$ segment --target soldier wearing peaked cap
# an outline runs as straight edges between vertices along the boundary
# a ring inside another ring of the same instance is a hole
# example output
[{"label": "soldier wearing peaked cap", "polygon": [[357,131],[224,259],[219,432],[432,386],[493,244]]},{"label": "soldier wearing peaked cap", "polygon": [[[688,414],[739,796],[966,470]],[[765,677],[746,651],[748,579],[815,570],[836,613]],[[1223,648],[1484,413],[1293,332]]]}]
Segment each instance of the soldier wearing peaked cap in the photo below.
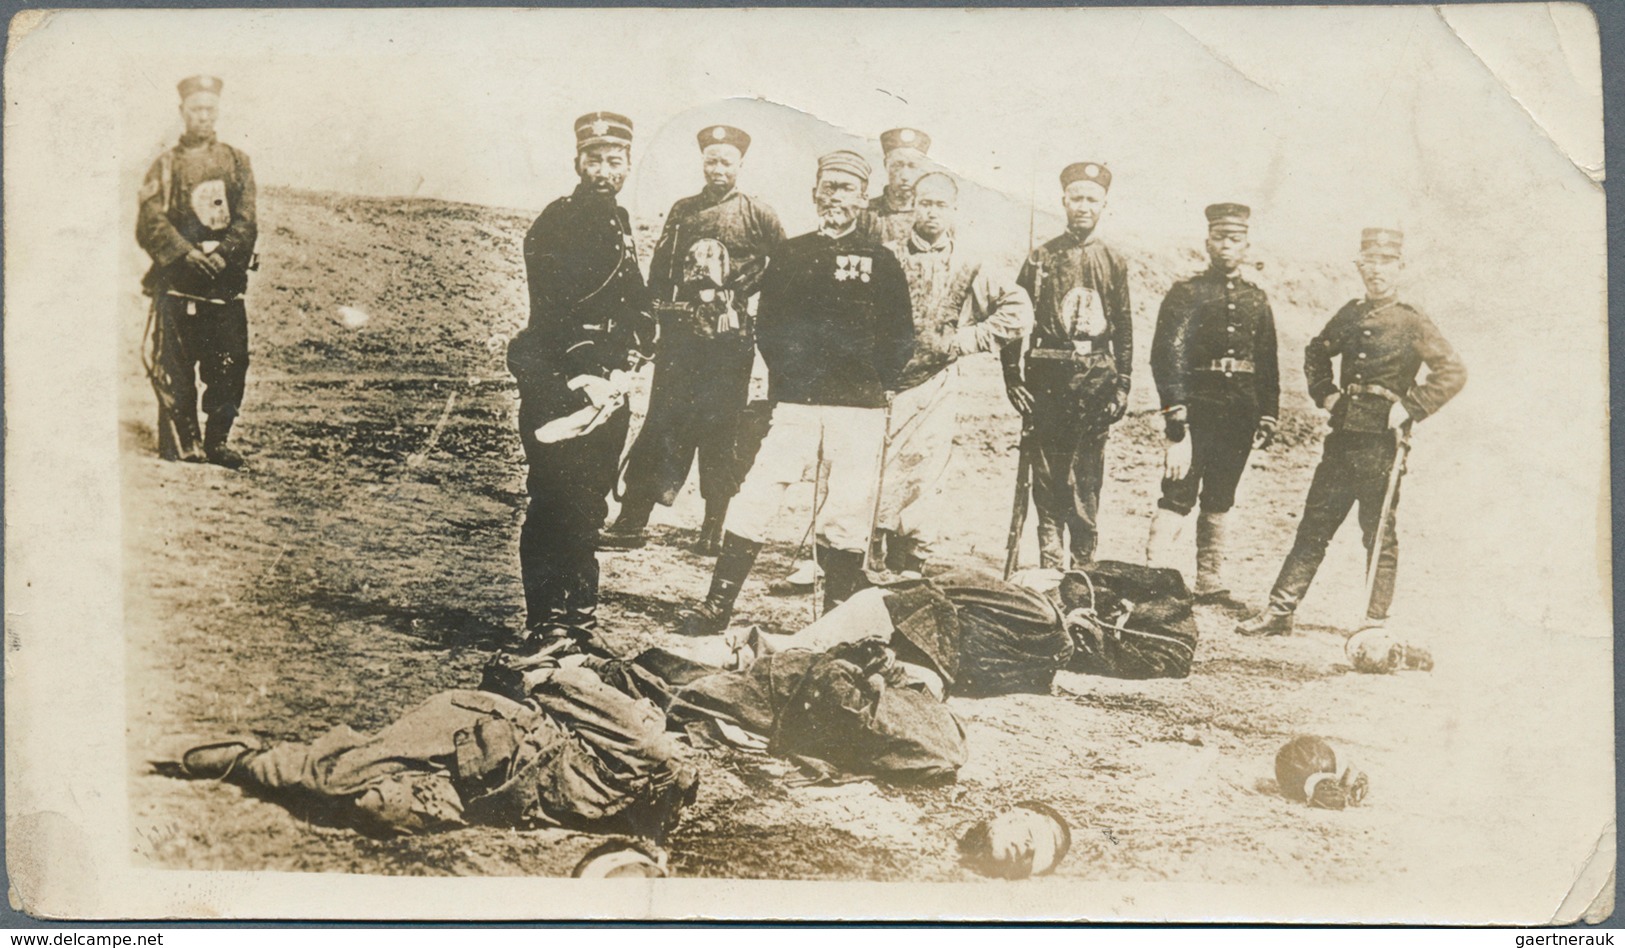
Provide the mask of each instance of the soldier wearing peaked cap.
[{"label": "soldier wearing peaked cap", "polygon": [[1096,522],[1109,428],[1125,415],[1133,365],[1133,327],[1127,270],[1123,257],[1096,234],[1112,179],[1110,169],[1098,162],[1078,162],[1064,168],[1060,177],[1068,231],[1044,244],[1028,258],[1016,281],[1034,301],[1034,329],[1025,348],[1018,341],[1002,348],[1007,396],[1027,422],[1022,451],[1032,470],[1032,497],[1037,514],[1042,566],[1064,570],[1067,547],[1076,564],[1092,562],[1097,542]]},{"label": "soldier wearing peaked cap", "polygon": [[616,199],[629,171],[632,122],[617,113],[595,112],[582,116],[575,124],[578,184],[572,193],[551,203],[530,227],[523,244],[530,300],[530,323],[509,343],[508,362],[520,389],[519,428],[529,467],[527,484],[530,500],[520,538],[520,556],[527,610],[527,632],[544,641],[565,629],[590,630],[595,626],[599,570],[595,552],[628,429],[630,376],[655,334],[645,284],[638,266],[629,217]]},{"label": "soldier wearing peaked cap", "polygon": [[1197,569],[1194,590],[1199,600],[1220,601],[1228,592],[1221,578],[1228,514],[1251,450],[1264,448],[1273,440],[1280,401],[1274,317],[1266,293],[1249,278],[1244,263],[1248,248],[1250,208],[1227,202],[1207,207],[1209,268],[1171,287],[1160,308],[1152,346],[1151,365],[1161,400],[1168,442],[1168,458],[1158,507],[1151,522],[1146,553],[1149,565],[1166,566],[1188,516],[1200,500],[1201,511],[1197,523]]},{"label": "soldier wearing peaked cap", "polygon": [[885,245],[908,239],[914,225],[914,185],[927,169],[927,157],[931,144],[931,137],[919,129],[895,128],[881,134],[881,143],[887,182],[881,193],[870,200],[867,209],[860,222],[860,228],[872,239]]},{"label": "soldier wearing peaked cap", "polygon": [[[1466,384],[1466,367],[1430,319],[1397,296],[1402,268],[1403,233],[1388,228],[1364,229],[1356,265],[1366,289],[1366,297],[1348,302],[1306,346],[1304,366],[1310,397],[1330,414],[1330,431],[1311,483],[1296,538],[1272,589],[1266,609],[1236,627],[1243,634],[1290,635],[1295,611],[1313,580],[1330,540],[1355,505],[1372,578],[1364,628],[1385,624],[1394,593],[1398,555],[1395,515],[1406,447],[1413,424],[1433,415]],[[1334,378],[1332,358],[1340,358],[1340,370]],[[1425,364],[1428,376],[1419,382],[1418,373]]]},{"label": "soldier wearing peaked cap", "polygon": [[656,503],[670,505],[683,486],[697,453],[701,493],[706,503],[700,550],[714,555],[720,545],[724,515],[744,473],[737,439],[746,404],[755,354],[753,316],[756,295],[769,255],[785,238],[778,216],[767,204],[737,189],[737,178],[751,139],[747,133],[724,124],[702,128],[697,137],[706,185],[698,194],[678,200],[669,212],[650,267],[650,291],[661,322],[661,351],[651,390],[648,413],[627,461],[625,499],[617,522],[603,535],[604,548],[641,547],[648,519]]},{"label": "soldier wearing peaked cap", "polygon": [[[177,145],[163,153],[147,172],[140,195],[136,239],[153,261],[142,286],[152,299],[149,373],[159,405],[158,434],[160,456],[167,460],[208,461],[231,469],[242,465],[242,458],[226,444],[243,399],[248,360],[248,330],[244,299],[257,236],[255,180],[247,154],[218,141],[214,133],[223,81],[211,76],[193,76],[177,84],[185,130]],[[198,430],[199,382],[206,425]]]},{"label": "soldier wearing peaked cap", "polygon": [[858,230],[871,168],[861,155],[841,150],[820,157],[812,195],[820,223],[816,231],[788,240],[777,249],[761,280],[756,342],[768,370],[772,420],[755,462],[728,511],[721,548],[707,597],[681,615],[681,632],[701,635],[726,629],[741,588],[791,484],[820,479],[816,471],[827,469],[827,486],[815,539],[827,578],[826,606],[842,601],[865,584],[862,563],[872,524],[876,483],[885,432],[885,408],[898,385],[913,348],[914,334],[908,281],[895,257]]}]

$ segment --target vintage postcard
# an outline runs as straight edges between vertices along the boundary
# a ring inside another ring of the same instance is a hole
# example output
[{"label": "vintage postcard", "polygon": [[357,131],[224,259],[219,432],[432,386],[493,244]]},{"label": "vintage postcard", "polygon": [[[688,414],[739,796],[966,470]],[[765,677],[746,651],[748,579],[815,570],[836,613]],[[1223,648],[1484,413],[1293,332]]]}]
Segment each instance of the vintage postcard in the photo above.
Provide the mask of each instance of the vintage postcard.
[{"label": "vintage postcard", "polygon": [[5,68],[6,818],[12,904],[52,918],[1095,920],[1553,924],[1609,914],[1616,882],[1602,75],[1596,21],[1580,3],[1350,8],[313,10],[27,11],[12,20]]}]

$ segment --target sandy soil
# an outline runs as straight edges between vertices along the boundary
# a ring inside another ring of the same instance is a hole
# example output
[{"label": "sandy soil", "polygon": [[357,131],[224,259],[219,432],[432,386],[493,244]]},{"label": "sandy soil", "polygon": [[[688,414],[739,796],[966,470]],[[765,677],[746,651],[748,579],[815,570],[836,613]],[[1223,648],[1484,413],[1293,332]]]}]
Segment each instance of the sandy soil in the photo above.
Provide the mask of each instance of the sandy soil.
[{"label": "sandy soil", "polygon": [[[372,840],[224,785],[166,779],[148,763],[220,732],[252,732],[270,740],[309,739],[336,722],[374,729],[439,688],[472,686],[492,649],[519,628],[523,613],[515,550],[524,497],[513,388],[502,367],[502,344],[525,318],[518,242],[531,215],[427,201],[380,201],[272,189],[263,199],[262,265],[250,302],[254,360],[238,442],[251,463],[241,473],[155,460],[151,400],[136,359],[141,302],[132,295],[123,419],[132,851],[155,866],[419,874],[564,874],[591,842],[571,833],[476,828],[424,838]],[[1463,706],[1467,634],[1436,636],[1440,672],[1376,678],[1352,673],[1340,647],[1358,603],[1359,558],[1350,523],[1304,609],[1297,637],[1256,641],[1232,634],[1233,613],[1200,607],[1201,645],[1189,680],[1132,683],[1061,673],[1052,695],[952,701],[969,728],[972,758],[955,783],[924,789],[858,784],[790,790],[776,761],[729,751],[707,752],[700,800],[670,845],[678,875],[798,879],[970,879],[953,852],[958,830],[995,807],[1024,798],[1044,799],[1074,818],[1077,843],[1058,874],[1076,879],[1360,883],[1474,863],[1482,850],[1434,853],[1421,845],[1449,820],[1470,836],[1475,815],[1500,804],[1456,765],[1477,745],[1456,729],[1492,701]],[[1282,442],[1255,461],[1242,486],[1230,580],[1244,598],[1261,599],[1288,545],[1318,450],[1322,422],[1304,401],[1295,352],[1340,299],[1328,267],[1306,263],[1269,274],[1281,330],[1287,407]],[[993,566],[1002,555],[1015,469],[1017,426],[989,359],[966,365],[953,484],[964,510],[942,564]],[[683,643],[666,631],[678,607],[704,591],[711,562],[687,550],[700,516],[692,484],[674,509],[657,511],[654,543],[642,551],[602,555],[605,639],[620,649]],[[1113,433],[1103,507],[1103,558],[1136,559],[1155,498],[1158,464],[1149,373],[1139,374],[1132,415]],[[1335,814],[1289,803],[1275,791],[1274,750],[1297,732],[1321,733],[1356,756],[1374,780],[1368,807]],[[767,597],[765,581],[787,570],[807,517],[804,496],[788,511],[739,604],[739,617],[788,633],[807,621],[808,599]],[[1133,259],[1142,365],[1157,302],[1171,280],[1195,270],[1195,255],[1126,246]],[[346,327],[339,307],[364,310],[365,325]]]}]

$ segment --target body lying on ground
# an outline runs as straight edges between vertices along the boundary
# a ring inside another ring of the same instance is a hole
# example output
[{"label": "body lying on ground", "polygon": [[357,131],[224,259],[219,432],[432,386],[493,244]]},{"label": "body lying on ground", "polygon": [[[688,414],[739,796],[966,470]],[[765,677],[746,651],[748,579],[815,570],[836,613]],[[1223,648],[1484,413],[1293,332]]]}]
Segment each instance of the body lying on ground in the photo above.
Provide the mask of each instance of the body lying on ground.
[{"label": "body lying on ground", "polygon": [[300,797],[333,804],[340,819],[362,831],[384,835],[422,833],[478,823],[517,827],[554,826],[662,840],[695,794],[698,777],[685,748],[666,729],[666,715],[650,701],[612,686],[588,667],[553,667],[529,677],[523,701],[480,690],[448,690],[435,695],[374,735],[363,734],[341,724],[311,743],[287,743],[261,749],[248,742],[229,741],[190,750],[179,765],[184,776],[224,779],[290,802]]}]

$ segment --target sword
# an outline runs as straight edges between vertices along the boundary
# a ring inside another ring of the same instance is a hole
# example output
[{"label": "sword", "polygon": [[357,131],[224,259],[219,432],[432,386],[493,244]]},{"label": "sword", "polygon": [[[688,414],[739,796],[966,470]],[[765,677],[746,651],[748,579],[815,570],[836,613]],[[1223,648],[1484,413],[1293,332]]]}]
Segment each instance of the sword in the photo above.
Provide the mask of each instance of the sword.
[{"label": "sword", "polygon": [[1396,430],[1396,446],[1395,457],[1390,469],[1378,524],[1374,533],[1366,574],[1364,604],[1365,614],[1359,617],[1362,624],[1369,615],[1370,605],[1376,583],[1383,539],[1393,507],[1401,474],[1410,446],[1410,431],[1402,428]]}]

